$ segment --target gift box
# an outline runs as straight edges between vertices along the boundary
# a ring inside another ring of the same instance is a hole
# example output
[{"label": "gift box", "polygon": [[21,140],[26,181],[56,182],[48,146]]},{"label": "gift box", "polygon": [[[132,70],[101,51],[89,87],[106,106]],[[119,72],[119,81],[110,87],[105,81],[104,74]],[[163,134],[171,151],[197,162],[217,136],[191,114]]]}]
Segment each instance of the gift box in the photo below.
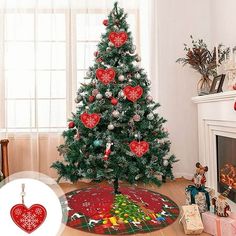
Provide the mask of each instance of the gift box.
[{"label": "gift box", "polygon": [[195,186],[190,185],[185,189],[186,199],[186,204],[197,204],[199,208],[200,213],[202,213],[210,210],[212,199],[215,195],[215,193],[214,189],[202,186],[199,188],[198,188]]},{"label": "gift box", "polygon": [[203,226],[199,210],[197,205],[193,204],[193,205],[182,206],[182,216],[180,220],[182,222],[185,234],[189,234],[193,235],[202,233],[203,231]]},{"label": "gift box", "polygon": [[204,232],[208,233],[215,236],[235,236],[236,234],[236,219],[230,216],[228,217],[220,217],[210,212],[206,212],[202,213],[202,219],[204,228]]}]

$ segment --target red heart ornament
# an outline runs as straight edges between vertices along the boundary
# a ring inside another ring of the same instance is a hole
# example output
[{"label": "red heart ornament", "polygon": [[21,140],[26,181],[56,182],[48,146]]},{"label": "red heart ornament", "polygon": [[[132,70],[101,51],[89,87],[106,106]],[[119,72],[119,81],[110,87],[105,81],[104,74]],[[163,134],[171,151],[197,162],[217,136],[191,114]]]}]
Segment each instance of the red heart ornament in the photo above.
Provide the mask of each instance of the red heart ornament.
[{"label": "red heart ornament", "polygon": [[99,115],[95,113],[92,114],[84,113],[80,116],[80,119],[84,125],[86,127],[91,129],[92,128],[93,128],[99,123],[100,119],[100,115]]},{"label": "red heart ornament", "polygon": [[126,86],[123,90],[124,93],[127,99],[133,102],[137,101],[142,95],[143,93],[143,89],[142,87],[138,85],[138,86],[133,87],[131,86]]},{"label": "red heart ornament", "polygon": [[28,208],[23,204],[18,204],[14,206],[13,206],[10,212],[11,217],[15,224],[24,231],[30,234],[31,233],[37,229],[38,227],[42,225],[45,220],[47,215],[47,211],[46,210],[43,206],[39,204],[35,204]]},{"label": "red heart ornament", "polygon": [[128,36],[126,32],[111,32],[109,35],[109,41],[113,43],[115,47],[120,47],[124,44],[125,44],[128,38]]},{"label": "red heart ornament", "polygon": [[100,68],[96,70],[96,76],[100,82],[101,81],[103,84],[107,85],[114,80],[116,72],[115,71],[113,68],[106,69],[102,69]]},{"label": "red heart ornament", "polygon": [[135,154],[136,156],[141,157],[149,150],[149,143],[145,141],[132,141],[129,145],[131,152]]}]

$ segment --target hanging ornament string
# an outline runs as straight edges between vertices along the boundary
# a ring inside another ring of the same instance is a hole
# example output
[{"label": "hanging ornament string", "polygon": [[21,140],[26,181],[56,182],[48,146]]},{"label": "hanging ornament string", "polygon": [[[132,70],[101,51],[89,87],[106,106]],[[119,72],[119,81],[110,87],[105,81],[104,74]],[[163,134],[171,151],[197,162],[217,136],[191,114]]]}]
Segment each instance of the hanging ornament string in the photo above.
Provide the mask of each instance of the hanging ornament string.
[{"label": "hanging ornament string", "polygon": [[21,194],[22,202],[23,206],[25,204],[24,200],[25,194],[25,184],[22,184],[22,190]]}]

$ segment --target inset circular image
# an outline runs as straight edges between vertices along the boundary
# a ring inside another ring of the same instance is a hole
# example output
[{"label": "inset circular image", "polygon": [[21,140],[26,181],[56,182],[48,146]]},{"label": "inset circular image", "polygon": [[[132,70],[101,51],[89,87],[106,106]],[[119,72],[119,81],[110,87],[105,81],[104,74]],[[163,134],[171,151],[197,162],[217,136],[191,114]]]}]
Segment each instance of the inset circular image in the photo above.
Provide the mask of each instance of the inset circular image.
[{"label": "inset circular image", "polygon": [[67,212],[67,200],[63,201],[63,207],[58,197],[63,198],[64,193],[54,180],[47,176],[36,172],[21,172],[10,176],[8,178],[1,182],[0,195],[0,224],[1,234],[6,235],[11,235],[24,236],[29,234],[35,236],[54,236],[61,235],[65,226],[62,222],[66,222]]}]

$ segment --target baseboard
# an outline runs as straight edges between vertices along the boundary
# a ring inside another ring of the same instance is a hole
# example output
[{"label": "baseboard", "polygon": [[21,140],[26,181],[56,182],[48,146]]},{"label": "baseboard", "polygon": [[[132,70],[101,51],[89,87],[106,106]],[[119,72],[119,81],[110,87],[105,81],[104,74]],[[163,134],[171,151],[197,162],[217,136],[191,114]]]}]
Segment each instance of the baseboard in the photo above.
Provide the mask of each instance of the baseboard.
[{"label": "baseboard", "polygon": [[184,178],[188,180],[191,180],[193,178],[193,174],[185,173],[181,172],[178,172],[174,173],[175,178]]}]

